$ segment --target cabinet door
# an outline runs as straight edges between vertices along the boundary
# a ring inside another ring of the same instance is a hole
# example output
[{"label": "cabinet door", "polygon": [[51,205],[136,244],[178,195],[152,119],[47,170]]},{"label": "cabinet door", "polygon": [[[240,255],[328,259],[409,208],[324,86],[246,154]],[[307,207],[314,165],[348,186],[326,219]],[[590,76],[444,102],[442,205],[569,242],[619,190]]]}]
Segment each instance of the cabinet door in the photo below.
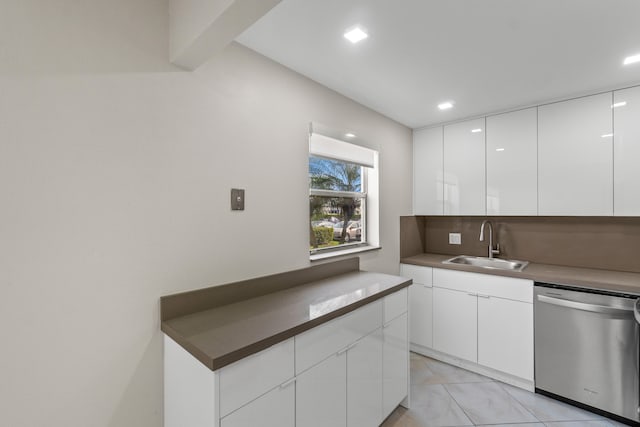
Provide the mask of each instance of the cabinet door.
[{"label": "cabinet door", "polygon": [[329,426],[346,427],[346,406],[347,402],[346,389],[346,352],[332,356],[297,376],[296,387],[296,427],[324,427]]},{"label": "cabinet door", "polygon": [[408,332],[408,321],[407,312],[385,325],[383,331],[384,338],[383,355],[383,418],[385,418],[408,396],[409,378],[408,373],[409,367]]},{"label": "cabinet door", "polygon": [[283,385],[272,390],[230,414],[221,420],[221,427],[243,427],[250,426],[273,427],[295,427],[295,388],[294,381]]},{"label": "cabinet door", "polygon": [[347,426],[352,427],[366,427],[380,425],[384,419],[382,415],[383,373],[383,341],[382,328],[359,340],[347,353]]},{"label": "cabinet door", "polygon": [[513,112],[487,117],[486,122],[487,200],[487,215],[537,215],[537,108],[530,108]]},{"label": "cabinet door", "polygon": [[409,286],[410,304],[410,342],[428,348],[432,348],[433,344],[433,289],[432,285],[426,285],[417,283]]},{"label": "cabinet door", "polygon": [[635,87],[614,92],[614,162],[615,166],[614,171],[614,215],[619,216],[640,216],[640,169],[638,165],[640,154],[640,87]]},{"label": "cabinet door", "polygon": [[539,164],[539,215],[611,216],[613,212],[613,170],[612,93],[605,93],[597,95],[542,106],[538,108],[539,126],[538,160]]},{"label": "cabinet door", "polygon": [[434,287],[433,292],[433,345],[436,350],[468,361],[477,362],[477,296],[470,293]]},{"label": "cabinet door", "polygon": [[400,274],[405,277],[413,279],[413,283],[429,285],[433,284],[433,268],[431,267],[422,266],[407,264],[400,264]]},{"label": "cabinet door", "polygon": [[486,297],[478,296],[478,363],[485,366],[525,379],[533,381],[533,304],[492,297]]},{"label": "cabinet door", "polygon": [[485,118],[444,126],[444,215],[486,215],[485,158]]},{"label": "cabinet door", "polygon": [[443,127],[439,127],[414,131],[413,138],[414,208],[414,215],[443,215],[444,204],[443,193]]},{"label": "cabinet door", "polygon": [[277,386],[294,377],[294,338],[289,339],[250,356],[244,358],[230,365],[226,366],[219,371],[220,385],[220,416],[223,417]]}]

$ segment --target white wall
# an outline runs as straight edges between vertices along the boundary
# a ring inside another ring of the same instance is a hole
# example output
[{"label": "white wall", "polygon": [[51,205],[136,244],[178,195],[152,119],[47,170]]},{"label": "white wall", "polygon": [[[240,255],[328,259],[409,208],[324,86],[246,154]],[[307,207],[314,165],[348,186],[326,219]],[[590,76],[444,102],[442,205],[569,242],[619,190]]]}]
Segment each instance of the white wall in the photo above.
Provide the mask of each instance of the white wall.
[{"label": "white wall", "polygon": [[[167,64],[168,2],[149,0],[76,1],[0,0],[0,300],[0,424],[13,427],[160,426],[162,417],[162,356],[157,303],[161,295],[308,266],[307,131],[310,120],[353,131],[380,151],[381,209],[381,250],[360,256],[364,269],[396,273],[399,259],[399,216],[411,214],[411,131],[238,45],[232,45],[220,57],[195,72],[183,72]],[[246,188],[246,212],[229,211],[229,188]]]}]

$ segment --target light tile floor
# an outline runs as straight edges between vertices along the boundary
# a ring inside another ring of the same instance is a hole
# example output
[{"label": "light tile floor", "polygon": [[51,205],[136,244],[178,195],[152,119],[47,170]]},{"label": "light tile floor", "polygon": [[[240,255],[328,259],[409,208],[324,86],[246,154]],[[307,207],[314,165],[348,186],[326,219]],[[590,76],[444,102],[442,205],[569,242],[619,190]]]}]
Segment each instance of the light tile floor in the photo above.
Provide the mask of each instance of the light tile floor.
[{"label": "light tile floor", "polygon": [[397,408],[382,425],[382,427],[460,427],[464,426],[523,427],[615,427],[624,425],[600,416],[546,397],[523,390],[430,358],[411,353],[411,409]]}]

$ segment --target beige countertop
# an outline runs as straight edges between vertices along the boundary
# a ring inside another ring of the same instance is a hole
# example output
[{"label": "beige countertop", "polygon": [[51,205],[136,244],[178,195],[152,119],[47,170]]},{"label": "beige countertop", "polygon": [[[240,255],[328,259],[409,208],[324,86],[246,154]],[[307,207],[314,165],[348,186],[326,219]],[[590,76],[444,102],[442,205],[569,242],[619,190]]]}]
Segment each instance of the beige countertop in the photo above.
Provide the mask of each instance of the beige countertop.
[{"label": "beige countertop", "polygon": [[579,268],[546,264],[530,263],[522,272],[491,269],[461,265],[442,264],[443,261],[451,258],[455,255],[447,255],[424,253],[418,255],[402,258],[401,263],[472,272],[495,275],[528,279],[541,282],[556,284],[568,285],[583,288],[599,290],[606,290],[640,295],[640,273],[635,273],[598,269]]},{"label": "beige countertop", "polygon": [[216,370],[287,339],[410,285],[412,281],[398,276],[362,271],[352,271],[237,302],[168,319],[162,322],[161,329],[193,355],[212,370]]}]

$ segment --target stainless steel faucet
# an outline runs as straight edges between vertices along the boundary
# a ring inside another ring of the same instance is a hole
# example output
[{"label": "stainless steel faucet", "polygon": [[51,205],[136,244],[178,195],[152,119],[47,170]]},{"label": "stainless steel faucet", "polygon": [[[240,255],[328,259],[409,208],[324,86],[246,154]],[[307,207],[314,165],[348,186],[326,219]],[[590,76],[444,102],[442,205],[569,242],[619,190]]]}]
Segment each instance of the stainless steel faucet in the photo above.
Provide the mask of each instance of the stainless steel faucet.
[{"label": "stainless steel faucet", "polygon": [[481,229],[479,239],[480,241],[484,241],[484,229],[486,224],[490,225],[489,226],[489,234],[488,257],[492,259],[494,255],[500,254],[499,242],[496,245],[496,249],[493,249],[493,228],[492,224],[489,220],[485,220],[482,222]]}]

